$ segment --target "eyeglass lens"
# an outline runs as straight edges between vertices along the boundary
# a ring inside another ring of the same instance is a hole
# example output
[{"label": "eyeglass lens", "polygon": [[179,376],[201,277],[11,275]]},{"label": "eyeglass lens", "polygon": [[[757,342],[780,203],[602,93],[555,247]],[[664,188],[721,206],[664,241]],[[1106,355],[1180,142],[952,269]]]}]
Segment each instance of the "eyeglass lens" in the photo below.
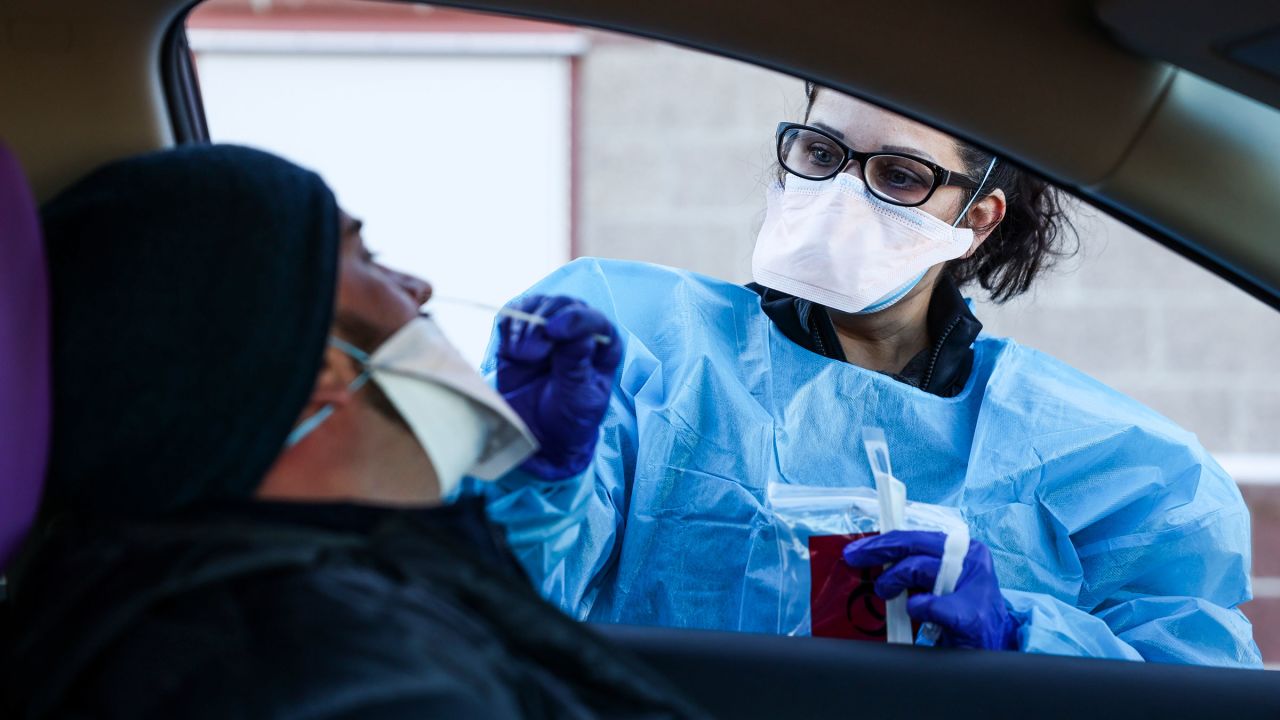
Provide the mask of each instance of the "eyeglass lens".
[{"label": "eyeglass lens", "polygon": [[[904,156],[886,154],[867,157],[863,175],[869,189],[884,200],[897,204],[914,205],[923,202],[933,188],[936,174],[928,166]],[[834,177],[847,163],[848,157],[842,148],[826,135],[805,128],[789,128],[779,139],[779,157],[786,171],[807,179],[818,180]]]}]

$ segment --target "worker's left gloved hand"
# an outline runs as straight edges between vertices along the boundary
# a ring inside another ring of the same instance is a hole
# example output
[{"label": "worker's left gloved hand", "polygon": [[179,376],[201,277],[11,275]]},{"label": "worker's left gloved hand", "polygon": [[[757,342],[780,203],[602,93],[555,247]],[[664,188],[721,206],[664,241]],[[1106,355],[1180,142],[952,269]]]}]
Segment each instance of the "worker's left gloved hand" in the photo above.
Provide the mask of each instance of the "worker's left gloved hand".
[{"label": "worker's left gloved hand", "polygon": [[539,451],[520,468],[540,479],[559,480],[581,473],[590,464],[611,393],[622,350],[615,328],[603,314],[575,298],[536,296],[527,296],[511,307],[546,318],[545,326],[507,317],[500,322],[496,367],[498,391],[524,421],[540,445]]},{"label": "worker's left gloved hand", "polygon": [[890,600],[905,591],[920,590],[925,592],[907,598],[907,610],[913,621],[934,623],[943,629],[938,645],[982,649],[1017,649],[1018,624],[1008,611],[995,574],[990,552],[984,543],[971,540],[954,592],[940,596],[932,595],[942,558],[946,535],[939,532],[911,531],[894,531],[852,542],[844,550],[844,562],[855,567],[870,567],[893,563],[878,579],[875,586],[876,595]]}]

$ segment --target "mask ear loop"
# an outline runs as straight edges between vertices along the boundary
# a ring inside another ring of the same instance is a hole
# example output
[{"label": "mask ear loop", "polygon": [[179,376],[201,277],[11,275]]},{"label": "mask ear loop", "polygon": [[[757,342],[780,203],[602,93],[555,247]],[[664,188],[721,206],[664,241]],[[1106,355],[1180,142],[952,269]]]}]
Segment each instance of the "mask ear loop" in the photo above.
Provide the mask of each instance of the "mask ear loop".
[{"label": "mask ear loop", "polygon": [[994,155],[987,169],[987,170],[970,200],[953,223],[951,227],[957,227],[960,221],[963,220],[974,203],[979,199],[982,190],[996,164],[998,158]]},{"label": "mask ear loop", "polygon": [[331,336],[329,340],[329,344],[346,354],[366,368],[369,364],[371,358],[368,353],[348,342],[336,337]]},{"label": "mask ear loop", "polygon": [[[353,393],[359,390],[371,377],[368,353],[353,345],[336,337],[330,336],[329,344],[356,360],[363,368],[361,372],[348,386],[348,391]],[[286,438],[285,447],[289,448],[294,446],[311,433],[332,415],[336,408],[331,404],[326,404],[313,415],[297,425]]]}]

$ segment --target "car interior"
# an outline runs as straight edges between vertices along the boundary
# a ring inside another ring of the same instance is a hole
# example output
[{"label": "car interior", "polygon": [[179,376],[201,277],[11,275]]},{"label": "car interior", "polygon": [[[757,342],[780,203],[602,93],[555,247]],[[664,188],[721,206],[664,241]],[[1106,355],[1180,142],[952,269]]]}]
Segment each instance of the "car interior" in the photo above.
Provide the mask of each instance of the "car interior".
[{"label": "car interior", "polygon": [[[596,0],[484,0],[432,3],[655,40],[801,78],[866,99],[1012,159],[1273,309],[1280,309],[1280,4],[1258,0],[1041,0],[1016,4],[927,0],[913,3],[827,2],[752,3]],[[7,260],[0,268],[0,452],[0,570],[32,522],[39,496],[48,423],[47,313],[36,207],[86,172],[111,159],[212,137],[185,22],[195,5],[187,0],[4,0],[0,5],[0,238]],[[1280,716],[1280,676],[1264,672],[982,652],[938,651],[813,638],[760,636],[677,629],[597,625],[596,630],[642,657],[717,717],[827,717],[850,712],[900,718],[934,712],[976,717]],[[994,104],[958,81],[970,77],[1000,77],[1002,101]]]}]

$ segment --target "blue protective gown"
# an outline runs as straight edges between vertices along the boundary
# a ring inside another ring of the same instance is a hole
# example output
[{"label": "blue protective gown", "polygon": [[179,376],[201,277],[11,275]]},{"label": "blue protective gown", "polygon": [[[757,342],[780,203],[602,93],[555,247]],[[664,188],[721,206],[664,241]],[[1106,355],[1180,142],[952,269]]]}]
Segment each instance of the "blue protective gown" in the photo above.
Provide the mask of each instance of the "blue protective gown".
[{"label": "blue protective gown", "polygon": [[[469,483],[470,491],[489,495],[491,516],[507,528],[514,549],[546,597],[580,619],[618,623],[780,633],[780,551],[764,497],[768,482],[874,487],[859,439],[864,424],[883,428],[910,500],[960,507],[977,538],[989,545],[1010,610],[1021,623],[1020,645],[1027,652],[1231,666],[1258,666],[1261,661],[1249,622],[1236,607],[1251,598],[1249,514],[1234,483],[1191,434],[1144,406],[1037,351],[1001,338],[982,336],[974,343],[974,366],[964,391],[950,399],[928,394],[883,375],[812,353],[786,338],[761,310],[758,295],[746,288],[682,271],[631,262],[583,259],[561,268],[528,292],[576,296],[606,313],[619,329],[626,350],[594,462],[582,476],[550,483],[515,472],[495,484]],[[484,369],[493,370],[492,348]]]}]

